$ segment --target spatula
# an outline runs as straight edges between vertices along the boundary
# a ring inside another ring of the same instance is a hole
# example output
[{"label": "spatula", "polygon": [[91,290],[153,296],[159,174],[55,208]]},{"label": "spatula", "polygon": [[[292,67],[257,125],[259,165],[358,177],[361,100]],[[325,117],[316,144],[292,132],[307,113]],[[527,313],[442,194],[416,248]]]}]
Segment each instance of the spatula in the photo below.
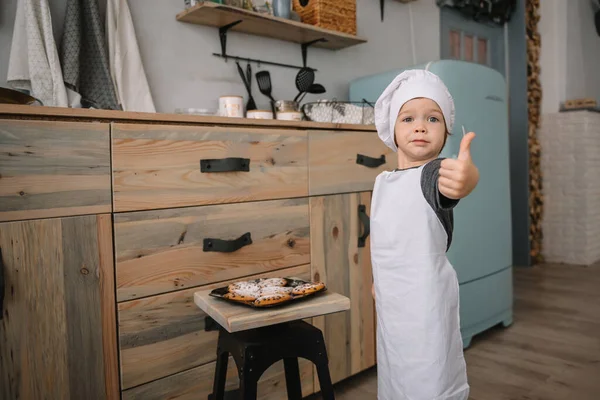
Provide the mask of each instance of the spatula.
[{"label": "spatula", "polygon": [[271,107],[274,117],[276,113],[275,110],[275,101],[271,93],[272,91],[272,86],[271,79],[269,71],[259,71],[256,75],[258,86],[261,93],[268,97],[271,101]]}]

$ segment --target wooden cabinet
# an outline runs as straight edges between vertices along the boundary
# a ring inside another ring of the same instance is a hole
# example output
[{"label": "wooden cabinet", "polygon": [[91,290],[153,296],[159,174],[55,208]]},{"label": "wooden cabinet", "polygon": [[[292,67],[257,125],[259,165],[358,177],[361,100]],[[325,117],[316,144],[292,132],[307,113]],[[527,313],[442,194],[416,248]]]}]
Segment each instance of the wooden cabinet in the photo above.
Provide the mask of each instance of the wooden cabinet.
[{"label": "wooden cabinet", "polygon": [[[234,121],[222,118],[204,120],[189,116],[154,120],[145,114],[103,114],[98,118],[85,114],[85,121],[0,120],[0,239],[5,295],[0,324],[0,398],[119,399],[206,398],[212,390],[218,332],[205,330],[205,315],[193,302],[194,291],[223,286],[233,281],[257,277],[288,276],[325,281],[331,290],[351,298],[351,311],[309,320],[325,333],[334,383],[375,365],[375,324],[368,232],[370,195],[376,175],[393,167],[395,156],[369,127],[277,121]],[[266,371],[259,383],[259,398],[271,400],[287,399],[283,366],[281,361]],[[300,359],[303,396],[320,390],[311,362]],[[230,362],[229,387],[237,386],[235,363]]]},{"label": "wooden cabinet", "polygon": [[308,195],[307,146],[307,131],[288,129],[231,128],[220,127],[114,124],[112,131],[113,153],[114,205],[115,212],[210,204],[229,203],[258,200],[299,197]]},{"label": "wooden cabinet", "polygon": [[0,243],[5,293],[0,324],[0,397],[4,399],[115,399],[119,397],[113,262],[111,216],[107,214],[0,223]]},{"label": "wooden cabinet", "polygon": [[310,196],[329,194],[368,191],[372,190],[376,176],[385,170],[393,170],[397,162],[397,155],[379,139],[376,132],[326,131],[328,132],[309,132],[309,192]]},{"label": "wooden cabinet", "polygon": [[105,123],[89,123],[0,120],[0,221],[7,221],[75,215],[107,213],[111,212],[111,194],[109,136],[109,125]]},{"label": "wooden cabinet", "polygon": [[349,297],[351,302],[351,309],[347,312],[313,318],[313,324],[324,332],[328,352],[332,381],[335,383],[375,365],[375,316],[374,301],[371,294],[372,276],[368,232],[371,192],[353,193],[314,197],[310,198],[311,218],[311,249],[312,279],[323,280],[331,290]]}]

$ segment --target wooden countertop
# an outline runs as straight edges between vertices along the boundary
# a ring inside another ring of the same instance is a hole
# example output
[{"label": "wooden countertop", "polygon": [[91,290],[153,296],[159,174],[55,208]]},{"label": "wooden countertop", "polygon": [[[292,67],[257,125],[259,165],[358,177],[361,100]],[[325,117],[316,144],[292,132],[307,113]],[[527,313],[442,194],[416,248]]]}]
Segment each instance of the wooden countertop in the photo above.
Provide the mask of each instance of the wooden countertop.
[{"label": "wooden countertop", "polygon": [[129,112],[121,111],[55,107],[0,104],[0,118],[7,118],[56,119],[67,120],[71,119],[97,121],[109,121],[147,123],[197,124],[204,125],[254,126],[268,128],[314,129],[329,130],[372,131],[376,130],[374,125],[343,124],[333,123],[322,123],[307,121],[264,120],[240,118],[234,118],[211,116],[201,116],[161,113]]}]

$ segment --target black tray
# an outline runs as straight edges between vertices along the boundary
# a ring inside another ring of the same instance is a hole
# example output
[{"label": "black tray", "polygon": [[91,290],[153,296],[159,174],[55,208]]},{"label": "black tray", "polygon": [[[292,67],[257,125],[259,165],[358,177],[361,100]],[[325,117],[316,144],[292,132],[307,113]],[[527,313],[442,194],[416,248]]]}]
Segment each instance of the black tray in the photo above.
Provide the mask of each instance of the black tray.
[{"label": "black tray", "polygon": [[[253,302],[247,302],[232,300],[223,297],[229,290],[227,286],[217,288],[212,290],[209,295],[229,302],[235,304],[245,305],[254,308],[258,309],[278,307],[309,298],[327,291],[326,285],[322,290],[312,293],[304,295],[291,296],[291,299],[277,304],[258,306],[254,305]],[[283,287],[295,287],[303,284],[312,283],[312,282],[294,278],[282,277],[288,282]],[[261,279],[252,279],[244,281],[257,283],[261,281]]]}]

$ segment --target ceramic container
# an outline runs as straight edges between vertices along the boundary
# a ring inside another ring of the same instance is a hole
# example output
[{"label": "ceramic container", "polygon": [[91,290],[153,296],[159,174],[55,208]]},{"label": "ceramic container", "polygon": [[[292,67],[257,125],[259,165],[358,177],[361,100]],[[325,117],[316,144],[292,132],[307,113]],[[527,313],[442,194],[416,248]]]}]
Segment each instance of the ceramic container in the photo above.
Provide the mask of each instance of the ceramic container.
[{"label": "ceramic container", "polygon": [[246,117],[252,119],[273,119],[273,114],[271,111],[267,110],[249,110],[251,111],[247,111],[247,113]]},{"label": "ceramic container", "polygon": [[221,96],[219,99],[219,115],[224,117],[239,118],[244,118],[244,112],[243,97],[234,95],[232,96]]}]

